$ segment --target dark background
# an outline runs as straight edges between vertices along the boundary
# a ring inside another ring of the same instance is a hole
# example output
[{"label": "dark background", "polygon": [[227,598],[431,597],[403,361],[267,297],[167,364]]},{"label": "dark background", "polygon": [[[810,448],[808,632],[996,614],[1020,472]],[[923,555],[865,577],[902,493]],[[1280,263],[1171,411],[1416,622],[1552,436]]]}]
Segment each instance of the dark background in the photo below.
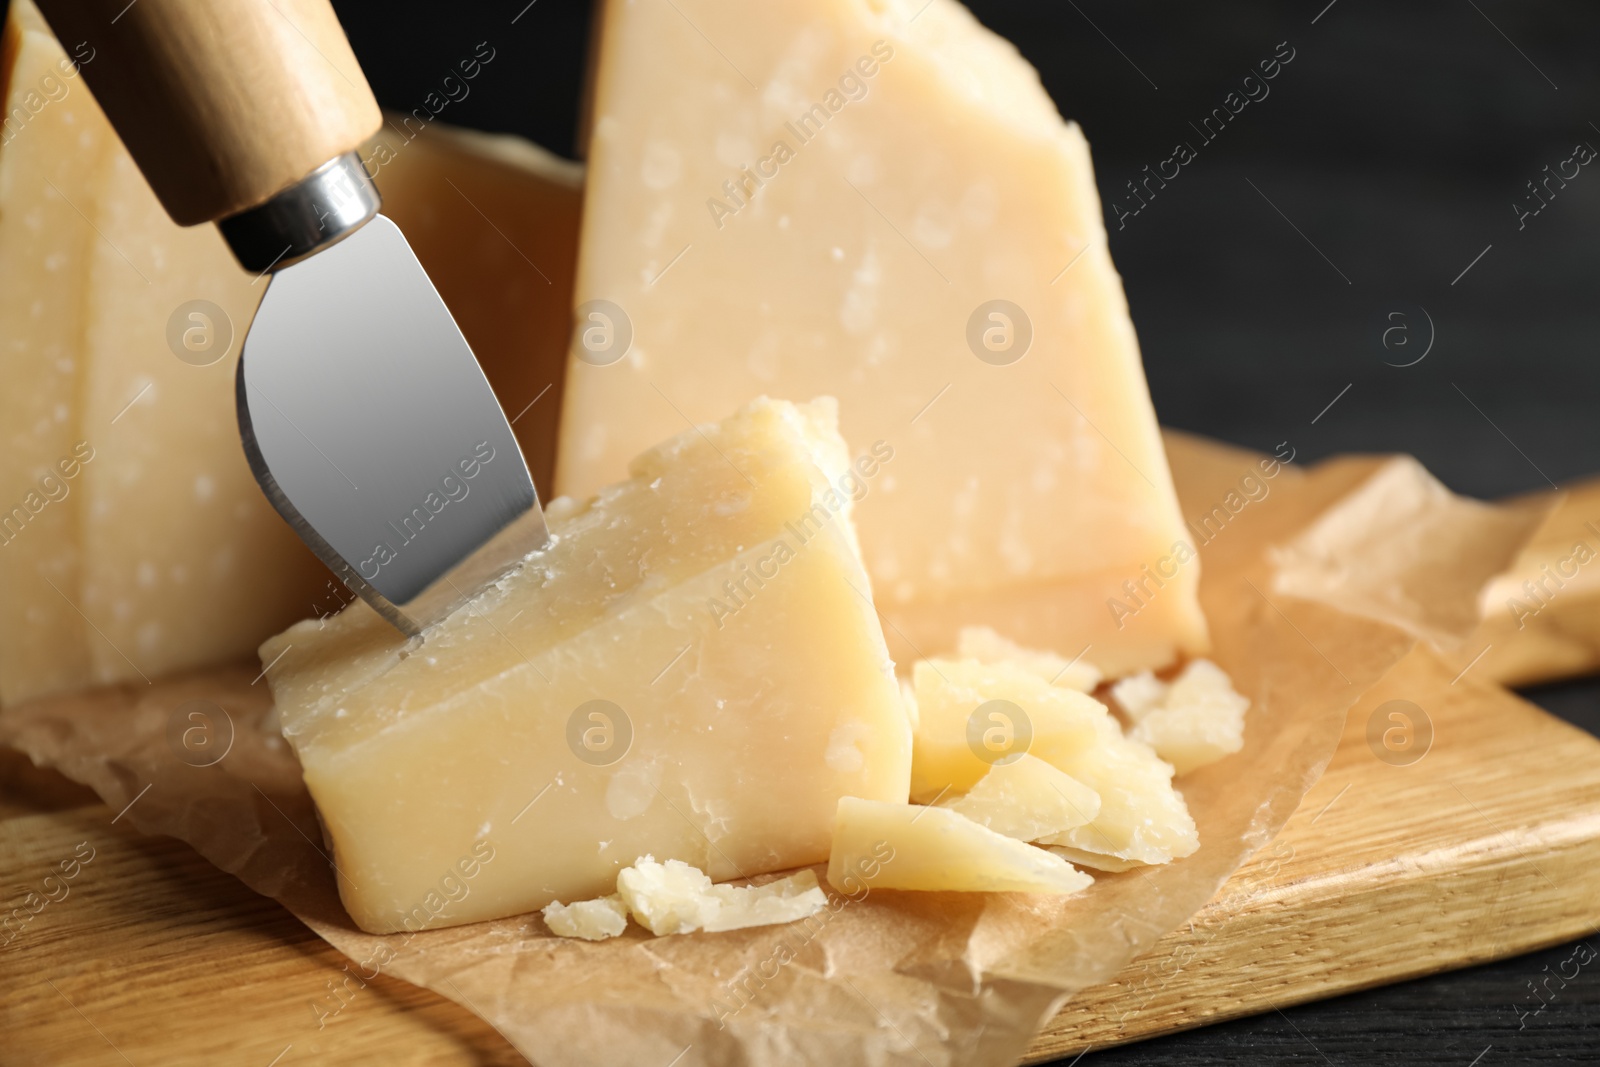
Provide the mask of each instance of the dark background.
[{"label": "dark background", "polygon": [[[1014,42],[1037,68],[1063,115],[1082,124],[1093,149],[1114,258],[1124,278],[1157,410],[1163,423],[1267,451],[1286,439],[1304,461],[1353,450],[1413,452],[1455,490],[1482,497],[1543,489],[1600,471],[1600,374],[1594,368],[1600,319],[1600,158],[1520,225],[1513,202],[1532,207],[1527,188],[1584,142],[1600,147],[1600,5],[1478,0],[1380,5],[1366,0],[1200,5],[1099,0],[970,0],[981,21]],[[1522,1031],[1512,1007],[1527,995],[1525,983],[1572,954],[1566,947],[1087,1056],[1081,1064],[1402,1063],[1489,1067],[1522,1062],[1600,1063],[1600,981],[1576,982]],[[518,133],[572,156],[590,5],[572,0],[519,0],[446,9],[436,3],[334,0],[380,102],[399,110],[417,107],[457,57],[486,39],[499,53],[466,98],[440,115],[452,123]],[[1262,100],[1250,104],[1208,145],[1192,129],[1283,42],[1295,51]],[[1120,229],[1110,205],[1182,140],[1199,156]],[[1574,683],[1529,694],[1548,709],[1600,733],[1600,684]]]},{"label": "dark background", "polygon": [[[1082,124],[1093,147],[1114,257],[1124,277],[1158,413],[1164,423],[1267,451],[1287,440],[1303,461],[1349,451],[1410,451],[1457,491],[1485,497],[1541,489],[1600,472],[1600,374],[1592,369],[1600,330],[1600,165],[1586,166],[1520,229],[1513,203],[1533,206],[1526,187],[1587,142],[1600,149],[1600,5],[1473,0],[1395,5],[1356,0],[1198,5],[1100,0],[972,0],[973,11],[1034,63],[1063,115]],[[1527,996],[1525,983],[1572,953],[1565,945],[1541,953],[1090,1055],[1082,1067],[1128,1064],[1345,1063],[1480,1064],[1600,1061],[1600,980],[1577,981],[1522,1031],[1512,1007]],[[590,5],[573,0],[448,4],[415,0],[334,0],[380,103],[401,110],[418,107],[460,57],[487,40],[498,57],[440,117],[454,124],[518,133],[572,156]],[[1209,145],[1191,129],[1283,42],[1295,51],[1262,100],[1251,104]],[[1120,229],[1110,205],[1184,140],[1199,156]],[[1528,694],[1562,716],[1600,733],[1600,685],[1581,681]]]}]

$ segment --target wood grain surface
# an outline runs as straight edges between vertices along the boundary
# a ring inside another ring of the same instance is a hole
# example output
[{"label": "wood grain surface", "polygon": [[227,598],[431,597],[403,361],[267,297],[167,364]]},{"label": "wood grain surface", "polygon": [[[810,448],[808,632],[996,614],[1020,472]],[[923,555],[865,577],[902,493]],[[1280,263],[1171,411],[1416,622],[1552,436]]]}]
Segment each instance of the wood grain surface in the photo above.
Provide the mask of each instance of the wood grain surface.
[{"label": "wood grain surface", "polygon": [[[1528,950],[1600,928],[1600,742],[1511,695],[1477,687],[1469,675],[1451,686],[1447,667],[1416,653],[1352,713],[1333,764],[1279,837],[1238,872],[1207,907],[1111,982],[1079,993],[1037,1039],[1028,1059],[1037,1062]],[[141,837],[87,791],[8,752],[0,762],[0,853],[8,857],[0,968],[0,1031],[8,1035],[3,1062],[110,1064],[305,1064],[516,1064],[521,1057],[478,1017],[427,991],[383,976],[359,988],[319,1025],[331,984],[345,980],[345,960],[274,902],[256,895],[176,841]],[[1410,693],[1441,691],[1462,697],[1429,700],[1433,745],[1422,759],[1405,767],[1377,758],[1366,736],[1374,708]],[[93,851],[70,880],[61,866]]]}]

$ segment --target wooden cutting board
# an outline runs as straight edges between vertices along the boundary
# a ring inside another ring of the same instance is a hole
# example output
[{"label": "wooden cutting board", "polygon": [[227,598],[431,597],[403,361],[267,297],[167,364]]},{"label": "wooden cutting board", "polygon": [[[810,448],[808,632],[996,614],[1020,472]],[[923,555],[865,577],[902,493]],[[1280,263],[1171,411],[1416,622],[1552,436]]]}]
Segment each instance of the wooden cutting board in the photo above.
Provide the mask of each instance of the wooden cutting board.
[{"label": "wooden cutting board", "polygon": [[[1432,657],[1412,656],[1350,714],[1342,744],[1323,778],[1276,840],[1239,871],[1204,910],[1109,982],[1076,995],[1037,1039],[1028,1059],[1040,1061],[1521,952],[1600,929],[1600,742],[1514,697],[1461,679],[1454,685]],[[54,897],[24,925],[1,928],[0,1017],[3,1062],[168,1065],[231,1062],[277,1067],[305,1064],[519,1064],[524,1061],[486,1023],[440,996],[384,976],[357,990],[320,1028],[314,1007],[344,977],[345,960],[273,901],[259,897],[176,841],[141,837],[88,792],[7,752],[0,765],[0,853],[5,859],[4,903],[15,908],[28,890]],[[1434,740],[1414,764],[1368,740],[1369,723],[1382,705],[1425,691]],[[77,875],[61,881],[62,861]]]}]

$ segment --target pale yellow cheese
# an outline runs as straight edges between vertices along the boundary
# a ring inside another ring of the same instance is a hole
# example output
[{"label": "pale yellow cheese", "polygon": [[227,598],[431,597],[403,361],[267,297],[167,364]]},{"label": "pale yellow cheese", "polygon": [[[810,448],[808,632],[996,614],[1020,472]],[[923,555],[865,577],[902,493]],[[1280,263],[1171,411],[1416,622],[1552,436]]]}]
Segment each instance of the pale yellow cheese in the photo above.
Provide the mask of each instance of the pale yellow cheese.
[{"label": "pale yellow cheese", "polygon": [[1146,865],[1138,861],[1123,859],[1108,855],[1060,845],[1046,845],[1046,850],[1071,863],[1107,873],[1120,873]]},{"label": "pale yellow cheese", "polygon": [[992,625],[1026,646],[1079,652],[1114,676],[1206,651],[1207,637],[1196,594],[1199,567],[1184,532],[1120,282],[1111,264],[1088,150],[1078,126],[1063,123],[1031,68],[952,0],[678,0],[672,3],[607,0],[595,73],[584,224],[575,299],[582,319],[573,339],[558,458],[557,489],[581,495],[618,476],[632,453],[689,420],[711,418],[757,394],[839,396],[845,437],[859,446],[881,441],[891,456],[862,487],[859,522],[864,554],[898,659],[949,651],[961,625]]},{"label": "pale yellow cheese", "polygon": [[986,663],[1009,662],[1036,674],[1051,684],[1091,693],[1102,682],[1103,674],[1093,664],[1081,658],[1070,660],[1051,652],[1023,648],[990,628],[967,626],[958,631],[957,653],[960,657],[979,660]]},{"label": "pale yellow cheese", "polygon": [[800,407],[761,399],[718,425],[687,431],[635,460],[631,477],[587,504],[551,508],[554,544],[412,645],[360,602],[326,624],[302,622],[262,647],[276,702],[333,846],[345,906],[364,930],[396,931],[426,907],[440,873],[481,840],[494,849],[466,897],[435,923],[475,921],[610,892],[620,870],[645,854],[687,862],[719,880],[817,863],[827,856],[837,802],[845,794],[904,802],[911,772],[909,728],[851,529],[848,496],[835,488],[851,467],[829,400]]},{"label": "pale yellow cheese", "polygon": [[540,910],[547,927],[558,936],[594,941],[603,940],[620,935],[625,931],[628,920],[628,911],[619,893],[595,899],[564,904],[556,900]]},{"label": "pale yellow cheese", "polygon": [[676,859],[661,863],[647,856],[617,874],[618,893],[633,917],[656,936],[697,931],[719,932],[798,921],[815,914],[828,904],[814,872],[808,869],[759,886],[714,885],[705,873]]},{"label": "pale yellow cheese", "polygon": [[87,677],[92,630],[78,610],[81,556],[76,535],[84,497],[83,474],[102,454],[103,434],[87,442],[77,419],[77,399],[83,376],[80,343],[87,308],[81,280],[99,239],[85,213],[94,212],[98,178],[113,139],[72,60],[49,33],[30,0],[13,0],[4,35],[4,114],[0,116],[0,600],[0,704],[10,704],[77,684]]},{"label": "pale yellow cheese", "polygon": [[964,795],[941,802],[945,806],[999,833],[1025,841],[1034,841],[1087,824],[1098,815],[1101,803],[1097,793],[1044,761],[1028,754],[1015,761],[995,766]]},{"label": "pale yellow cheese", "polygon": [[969,790],[997,764],[1031,754],[1055,763],[1095,742],[1100,726],[1110,720],[1104,705],[1083,693],[1052,685],[1024,667],[1002,662],[987,664],[972,660],[919,661],[913,668],[916,711],[911,799],[926,803]]},{"label": "pale yellow cheese", "polygon": [[1070,848],[1069,858],[1084,865],[1110,871],[1126,869],[1128,863],[1161,864],[1192,854],[1199,845],[1198,831],[1182,797],[1172,786],[1173,767],[1160,759],[1148,745],[1125,737],[1114,720],[1105,720],[1094,743],[1065,758],[1052,759],[1052,763],[1099,794],[1102,806],[1095,819],[1083,826],[1044,838],[1042,843]]},{"label": "pale yellow cheese", "polygon": [[[235,400],[235,369],[246,330],[268,282],[241,270],[213,226],[179,227],[171,221],[120,143],[105,168],[96,213],[97,234],[85,282],[87,312],[81,355],[84,371],[79,412],[80,433],[96,447],[96,460],[85,467],[79,541],[82,553],[80,607],[94,625],[88,640],[91,683],[134,681],[247,655],[266,635],[314,611],[328,574],[268,503],[248,468],[239,437]],[[192,358],[219,358],[205,366],[183,361],[168,344],[169,321],[177,313],[197,344],[209,337],[217,349]],[[193,320],[179,309],[198,299],[221,310]]]},{"label": "pale yellow cheese", "polygon": [[[333,613],[350,599],[268,505],[243,459],[235,413],[233,368],[266,282],[240,270],[213,226],[181,228],[169,221],[30,0],[16,0],[7,26],[7,117],[0,143],[0,450],[0,705],[89,684],[134,681],[248,655],[263,638],[298,618]],[[462,136],[436,124],[389,156],[380,171],[386,210],[414,229],[419,259],[434,274],[507,407],[547,490],[580,202],[576,170],[515,139]],[[74,46],[81,59],[94,63],[93,50]]]},{"label": "pale yellow cheese", "polygon": [[1128,736],[1149,746],[1181,775],[1217,761],[1243,748],[1244,717],[1251,700],[1235,691],[1229,676],[1210,660],[1200,659],[1189,662],[1169,686],[1147,671],[1124,679],[1112,687],[1112,696],[1134,722]]},{"label": "pale yellow cheese", "polygon": [[1075,893],[1090,885],[1093,879],[1051,852],[998,833],[950,809],[845,797],[840,800],[827,876],[830,885],[842,892],[857,892],[862,884],[869,888],[933,891]]}]

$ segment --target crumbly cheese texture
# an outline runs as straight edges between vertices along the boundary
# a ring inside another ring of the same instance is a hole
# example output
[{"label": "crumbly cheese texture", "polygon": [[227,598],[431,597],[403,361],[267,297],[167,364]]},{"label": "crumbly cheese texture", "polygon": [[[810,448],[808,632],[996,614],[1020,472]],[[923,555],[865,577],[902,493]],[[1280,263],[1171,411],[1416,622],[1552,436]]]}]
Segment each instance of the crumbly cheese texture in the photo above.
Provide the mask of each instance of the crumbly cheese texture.
[{"label": "crumbly cheese texture", "polygon": [[1242,749],[1246,714],[1251,700],[1235,691],[1228,675],[1212,661],[1201,659],[1190,662],[1169,685],[1147,672],[1125,678],[1112,687],[1112,697],[1134,723],[1128,736],[1151,746],[1160,757],[1172,764],[1179,775],[1204,767]]},{"label": "crumbly cheese texture", "polygon": [[[236,360],[267,282],[240,268],[213,226],[179,227],[169,219],[30,0],[15,0],[7,27],[6,128],[0,154],[0,452],[0,705],[92,684],[135,681],[246,656],[266,637],[302,617],[336,612],[350,597],[271,508],[247,466],[239,441],[234,390]],[[452,135],[434,125],[378,169],[387,212],[403,220],[425,268],[433,274],[512,414],[522,411],[561,371],[546,355],[566,334],[580,195],[572,169],[507,147]],[[557,388],[517,423],[549,483]],[[185,363],[169,345],[169,332],[199,348]],[[519,255],[479,210],[519,241]],[[521,256],[542,261],[544,279]],[[221,312],[186,307],[203,300]]]},{"label": "crumbly cheese texture", "polygon": [[[1084,693],[1051,685],[1025,661],[929,660],[913,665],[916,710],[911,799],[966,813],[1002,833],[1052,846],[1064,860],[1110,872],[1138,865],[1161,864],[1191,854],[1199,845],[1198,832],[1181,794],[1173,786],[1174,768],[1144,741],[1125,733],[1103,704]],[[1218,699],[1226,676],[1210,665],[1189,668],[1171,688],[1192,702],[1204,695]],[[1134,676],[1114,689],[1152,717],[1162,713],[1144,702],[1167,696],[1169,688],[1161,684],[1157,698],[1150,697],[1152,679]],[[1065,817],[1072,823],[1053,831],[1042,824]]]},{"label": "crumbly cheese texture", "polygon": [[1101,803],[1097,793],[1044,761],[1030,755],[1022,755],[1013,761],[995,766],[964,795],[942,802],[945,806],[998,833],[1024,841],[1036,841],[1089,823],[1098,815]]},{"label": "crumbly cheese texture", "polygon": [[658,862],[648,855],[618,873],[618,893],[637,922],[658,936],[698,931],[719,932],[798,921],[815,914],[828,904],[814,872],[808,869],[758,886],[715,885],[704,872],[678,860]]},{"label": "crumbly cheese texture", "polygon": [[957,653],[962,658],[974,659],[987,663],[1006,662],[1030,671],[1051,684],[1090,693],[1102,682],[1103,674],[1094,664],[1080,657],[1070,660],[1051,652],[1024,648],[988,627],[964,627],[958,632]]},{"label": "crumbly cheese texture", "polygon": [[827,876],[830,885],[842,892],[858,892],[862,884],[872,889],[1073,894],[1092,884],[1093,879],[1053,853],[994,831],[951,809],[846,797],[840,800]]},{"label": "crumbly cheese texture", "polygon": [[564,904],[556,900],[540,910],[547,926],[557,936],[593,941],[603,940],[620,935],[625,931],[628,920],[628,911],[619,893],[595,899]]},{"label": "crumbly cheese texture", "polygon": [[1063,854],[1084,865],[1107,871],[1125,870],[1129,864],[1157,865],[1192,854],[1199,846],[1198,831],[1181,794],[1172,786],[1173,766],[1159,758],[1147,744],[1124,736],[1116,722],[1108,718],[1100,727],[1094,743],[1052,763],[1097,793],[1102,801],[1098,816],[1085,825],[1040,839],[1046,844],[1063,846],[1074,851]]},{"label": "crumbly cheese texture", "polygon": [[983,663],[973,660],[933,660],[916,662],[912,671],[916,711],[911,800],[929,804],[947,795],[963,793],[974,787],[998,762],[1028,753],[1057,763],[1094,743],[1109,716],[1104,706],[1084,693],[1051,685],[1026,667],[1004,662]]},{"label": "crumbly cheese texture", "polygon": [[904,801],[910,774],[910,732],[850,525],[847,496],[833,489],[848,461],[830,400],[799,406],[761,398],[720,423],[685,432],[635,459],[631,478],[552,520],[553,545],[412,644],[360,602],[330,621],[301,623],[262,646],[274,697],[334,849],[345,907],[365,930],[400,930],[458,855],[481,839],[496,850],[447,921],[471,922],[610,892],[620,870],[642,855],[670,856],[722,879],[804,866],[827,857],[837,800],[846,795]]},{"label": "crumbly cheese texture", "polygon": [[[1185,535],[1120,282],[1110,260],[1088,149],[1079,127],[1061,121],[1032,68],[953,0],[695,0],[680,5],[609,0],[602,11],[576,303],[600,334],[626,327],[632,345],[596,354],[575,330],[558,454],[557,491],[582,496],[619,475],[631,454],[690,419],[711,418],[758,393],[839,396],[847,440],[893,447],[859,507],[865,560],[898,657],[952,650],[962,625],[994,625],[1027,646],[1073,651],[1092,644],[1096,664],[1114,677],[1206,651],[1206,628],[1197,600],[1198,560],[1172,561]],[[1129,602],[1127,588],[1166,572],[1159,595]]]}]

